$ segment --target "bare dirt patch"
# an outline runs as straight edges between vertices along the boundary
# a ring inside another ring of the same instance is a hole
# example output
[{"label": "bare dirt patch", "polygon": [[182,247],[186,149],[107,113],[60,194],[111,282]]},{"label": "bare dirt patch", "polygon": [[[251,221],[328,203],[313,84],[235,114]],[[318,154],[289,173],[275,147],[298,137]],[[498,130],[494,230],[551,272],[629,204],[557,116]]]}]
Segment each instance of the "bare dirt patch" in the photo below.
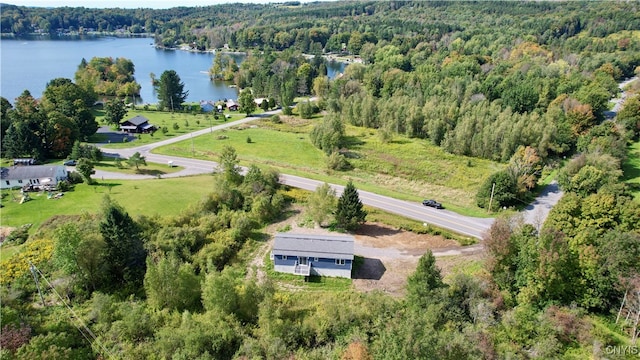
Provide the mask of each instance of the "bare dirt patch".
[{"label": "bare dirt patch", "polygon": [[4,241],[4,240],[12,231],[16,229],[15,227],[11,227],[3,226],[1,227],[0,228],[0,243]]},{"label": "bare dirt patch", "polygon": [[[442,237],[425,234],[419,234],[397,229],[382,223],[365,223],[355,234],[355,255],[364,259],[353,275],[353,284],[357,290],[367,292],[377,290],[387,293],[393,296],[404,296],[408,276],[415,271],[419,258],[428,250],[436,252],[440,250],[456,250],[461,248],[455,241],[446,239]],[[264,275],[264,262],[265,254],[271,249],[273,236],[276,232],[286,230],[293,233],[318,234],[335,234],[324,228],[310,228],[298,226],[302,209],[296,206],[293,210],[295,215],[269,226],[265,230],[272,238],[257,253],[255,258],[249,266],[257,271],[257,276],[260,281]],[[443,258],[443,264],[450,272],[452,265],[462,263],[467,256],[479,256],[474,254]],[[457,257],[463,260],[450,260]],[[443,276],[448,273],[443,270]]]}]

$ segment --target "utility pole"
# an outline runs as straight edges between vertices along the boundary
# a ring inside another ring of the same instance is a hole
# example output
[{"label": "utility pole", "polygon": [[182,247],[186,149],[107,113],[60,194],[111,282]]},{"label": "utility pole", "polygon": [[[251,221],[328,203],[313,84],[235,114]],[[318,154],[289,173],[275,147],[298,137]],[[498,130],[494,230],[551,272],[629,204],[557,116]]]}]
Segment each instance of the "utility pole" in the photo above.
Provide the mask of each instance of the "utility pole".
[{"label": "utility pole", "polygon": [[192,150],[192,156],[196,157],[195,156],[195,151],[194,146],[193,133],[191,133]]},{"label": "utility pole", "polygon": [[494,182],[492,185],[492,189],[490,199],[488,210],[488,214],[491,210],[492,202],[494,196],[495,184]]}]

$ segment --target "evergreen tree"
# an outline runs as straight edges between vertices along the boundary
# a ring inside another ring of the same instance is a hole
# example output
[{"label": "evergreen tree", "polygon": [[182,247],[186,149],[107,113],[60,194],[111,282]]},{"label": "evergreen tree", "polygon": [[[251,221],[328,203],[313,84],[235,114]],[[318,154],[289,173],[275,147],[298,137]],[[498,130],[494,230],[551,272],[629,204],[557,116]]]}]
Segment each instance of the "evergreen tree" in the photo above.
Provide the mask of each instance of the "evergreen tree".
[{"label": "evergreen tree", "polygon": [[409,302],[415,305],[426,305],[433,296],[433,291],[445,286],[442,280],[442,277],[440,271],[435,264],[436,259],[429,249],[420,259],[417,267],[415,273],[408,278],[407,288]]},{"label": "evergreen tree", "polygon": [[137,225],[124,209],[106,197],[104,211],[104,219],[100,224],[100,231],[105,242],[105,260],[108,265],[108,273],[110,277],[111,285],[117,288],[123,285],[127,285],[132,292],[139,290],[142,284],[146,269],[146,251]]},{"label": "evergreen tree", "polygon": [[339,227],[351,231],[357,229],[360,225],[364,223],[367,212],[363,209],[363,205],[359,198],[357,190],[351,181],[349,181],[344,190],[343,194],[338,200],[337,208],[335,216]]},{"label": "evergreen tree", "polygon": [[163,72],[158,82],[157,88],[159,103],[159,107],[162,109],[171,109],[169,110],[179,109],[188,96],[188,91],[184,91],[184,85],[177,73],[173,70],[168,70]]}]

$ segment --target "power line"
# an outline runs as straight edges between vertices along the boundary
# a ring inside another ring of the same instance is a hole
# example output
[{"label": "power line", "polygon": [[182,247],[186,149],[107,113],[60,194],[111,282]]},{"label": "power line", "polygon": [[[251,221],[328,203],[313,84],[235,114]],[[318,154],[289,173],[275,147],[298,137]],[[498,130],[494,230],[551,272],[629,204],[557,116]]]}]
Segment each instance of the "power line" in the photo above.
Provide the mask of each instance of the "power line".
[{"label": "power line", "polygon": [[[38,280],[36,276],[36,272],[42,277],[49,287],[57,295],[60,300],[64,304],[71,314],[70,319],[77,319],[81,326],[80,328],[74,321],[73,324],[78,330],[82,335],[90,344],[97,343],[99,347],[103,351],[103,355],[107,355],[109,359],[115,359],[114,355],[98,340],[96,336],[88,327],[84,322],[76,313],[73,309],[64,299],[53,286],[44,275],[34,264],[29,261],[31,271],[32,271],[41,298],[44,306],[44,300],[40,291],[40,286]],[[87,333],[91,338],[87,337]]]}]

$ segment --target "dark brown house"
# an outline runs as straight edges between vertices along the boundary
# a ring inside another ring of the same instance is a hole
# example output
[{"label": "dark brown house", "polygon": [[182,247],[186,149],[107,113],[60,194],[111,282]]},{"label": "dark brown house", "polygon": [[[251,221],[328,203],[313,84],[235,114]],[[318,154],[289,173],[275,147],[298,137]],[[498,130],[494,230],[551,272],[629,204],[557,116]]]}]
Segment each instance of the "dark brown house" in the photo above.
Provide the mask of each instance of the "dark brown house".
[{"label": "dark brown house", "polygon": [[125,132],[130,133],[151,133],[155,131],[156,127],[152,124],[150,124],[148,119],[140,115],[138,115],[133,118],[126,120],[120,124],[120,129]]}]

